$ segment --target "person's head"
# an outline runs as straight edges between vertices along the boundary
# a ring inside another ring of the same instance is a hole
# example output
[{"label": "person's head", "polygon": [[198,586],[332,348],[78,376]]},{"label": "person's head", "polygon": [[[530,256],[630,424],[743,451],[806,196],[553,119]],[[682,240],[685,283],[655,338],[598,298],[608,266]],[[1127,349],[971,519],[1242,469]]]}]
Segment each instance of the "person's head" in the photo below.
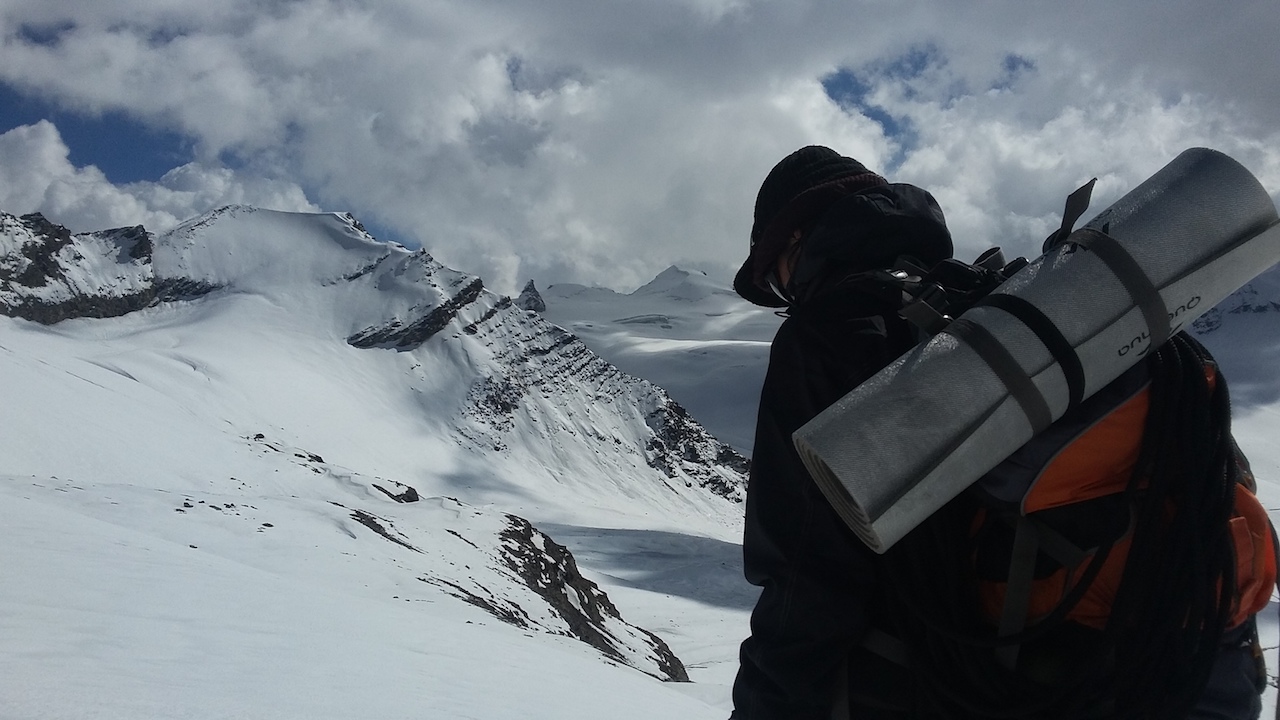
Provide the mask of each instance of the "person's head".
[{"label": "person's head", "polygon": [[796,150],[774,166],[761,185],[755,204],[749,256],[735,278],[734,287],[740,295],[754,303],[781,308],[789,303],[779,294],[790,275],[805,233],[833,201],[840,197],[887,182],[884,178],[868,170],[863,164],[823,146],[812,145]]},{"label": "person's head", "polygon": [[[798,268],[801,281],[809,281],[831,261],[848,261],[848,255],[859,254],[869,262],[883,262],[883,255],[893,252],[901,235],[910,240],[919,235],[927,255],[950,256],[951,244],[942,216],[931,196],[920,189],[902,185],[890,186],[886,179],[866,168],[862,163],[822,146],[806,146],[785,157],[769,172],[761,186],[755,204],[749,256],[735,277],[734,287],[738,294],[757,305],[780,308],[792,304],[788,290]],[[909,187],[907,207],[900,207],[896,195]],[[868,196],[857,202],[847,202],[853,196]],[[892,263],[897,254],[891,254],[886,262]],[[802,258],[812,261],[802,265]]]}]

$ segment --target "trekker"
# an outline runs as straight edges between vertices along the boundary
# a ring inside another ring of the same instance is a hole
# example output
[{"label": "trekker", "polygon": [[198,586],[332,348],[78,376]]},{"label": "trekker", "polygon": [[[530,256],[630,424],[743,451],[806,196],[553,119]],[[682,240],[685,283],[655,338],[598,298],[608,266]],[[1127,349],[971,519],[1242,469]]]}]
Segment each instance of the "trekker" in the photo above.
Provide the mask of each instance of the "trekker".
[{"label": "trekker", "polygon": [[[1038,641],[1053,646],[1047,657],[1069,664],[1088,657],[1101,674],[1087,675],[1100,697],[1023,713],[1015,707],[970,705],[960,692],[983,679],[958,681],[961,691],[935,686],[917,662],[923,651],[901,641],[902,603],[886,586],[905,587],[902,575],[951,571],[939,558],[922,557],[910,542],[881,557],[866,547],[842,521],[810,477],[792,444],[792,433],[921,340],[917,330],[898,314],[902,300],[864,283],[867,271],[890,268],[903,256],[924,269],[952,256],[952,240],[938,202],[922,188],[887,181],[855,160],[822,146],[806,146],[787,156],[768,173],[756,198],[749,256],[734,280],[735,292],[756,305],[783,309],[787,317],[774,339],[760,403],[747,498],[743,545],[746,580],[763,589],[751,617],[751,634],[741,646],[732,720],[825,720],[836,718],[1134,717],[1118,709],[1107,674],[1114,668],[1114,655],[1094,656],[1084,650],[1101,632],[1083,628],[1054,633]],[[1189,718],[1257,718],[1264,678],[1258,659],[1253,618],[1224,631],[1205,687]],[[970,511],[954,502],[937,515]],[[955,667],[957,673],[972,672],[974,667]]]}]

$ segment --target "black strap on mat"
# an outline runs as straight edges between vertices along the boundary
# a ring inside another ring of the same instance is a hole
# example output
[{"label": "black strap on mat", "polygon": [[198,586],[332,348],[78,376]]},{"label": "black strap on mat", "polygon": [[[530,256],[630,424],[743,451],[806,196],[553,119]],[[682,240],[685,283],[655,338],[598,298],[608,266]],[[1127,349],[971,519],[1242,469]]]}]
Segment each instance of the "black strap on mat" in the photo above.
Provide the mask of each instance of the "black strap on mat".
[{"label": "black strap on mat", "polygon": [[1011,314],[1031,330],[1049,351],[1063,373],[1068,387],[1069,408],[1073,408],[1082,401],[1085,387],[1085,376],[1082,364],[1075,350],[1050,319],[1033,304],[1018,296],[1001,293],[993,293],[980,301],[977,305],[994,307]]},{"label": "black strap on mat", "polygon": [[1051,412],[1045,399],[1028,375],[1004,346],[985,328],[978,324],[961,317],[950,323],[943,331],[969,345],[996,374],[1022,409],[1032,428],[1033,434],[1038,434],[1047,428],[1053,421]]},{"label": "black strap on mat", "polygon": [[1072,229],[1081,216],[1086,212],[1091,200],[1091,194],[1098,178],[1093,178],[1073,192],[1067,198],[1060,227],[1045,240],[1042,251],[1046,252],[1067,238],[1071,233]]},{"label": "black strap on mat", "polygon": [[1086,248],[1093,252],[1107,265],[1129,293],[1135,304],[1140,308],[1148,327],[1150,338],[1149,348],[1159,347],[1169,338],[1171,329],[1167,307],[1158,290],[1127,250],[1111,236],[1093,229],[1083,228],[1072,233],[1066,240]]}]

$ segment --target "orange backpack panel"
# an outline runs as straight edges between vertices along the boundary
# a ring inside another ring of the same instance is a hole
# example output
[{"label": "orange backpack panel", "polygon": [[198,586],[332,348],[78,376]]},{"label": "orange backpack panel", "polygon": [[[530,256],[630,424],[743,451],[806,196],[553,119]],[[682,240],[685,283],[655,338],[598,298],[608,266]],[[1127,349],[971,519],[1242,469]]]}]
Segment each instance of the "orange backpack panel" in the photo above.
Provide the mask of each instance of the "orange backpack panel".
[{"label": "orange backpack panel", "polygon": [[[1138,460],[1150,401],[1149,382],[1140,391],[1121,401],[1060,448],[1031,482],[1020,502],[1020,514],[1033,519],[1040,512],[1125,492]],[[1277,561],[1270,520],[1250,487],[1252,479],[1242,454],[1237,454],[1243,478],[1236,488],[1234,512],[1229,525],[1236,562],[1236,597],[1229,625],[1236,626],[1266,606],[1277,579]],[[1097,629],[1105,628],[1125,567],[1133,529],[1115,541],[1105,562],[1077,604],[1066,614],[1066,619]],[[1071,567],[1063,567],[1032,582],[1027,611],[1027,624],[1032,624],[1053,612],[1073,587],[1095,554],[1090,550],[1083,561]],[[985,615],[994,623],[1004,608],[1007,582],[979,581],[979,599]],[[1206,363],[1205,372],[1211,388],[1216,385],[1216,367]]]}]

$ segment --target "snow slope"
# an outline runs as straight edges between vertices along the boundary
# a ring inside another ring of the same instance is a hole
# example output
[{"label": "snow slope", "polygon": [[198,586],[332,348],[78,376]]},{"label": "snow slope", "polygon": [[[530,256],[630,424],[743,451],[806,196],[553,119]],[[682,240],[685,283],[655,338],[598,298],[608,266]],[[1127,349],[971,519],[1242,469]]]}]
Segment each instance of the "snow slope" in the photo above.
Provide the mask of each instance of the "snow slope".
[{"label": "snow slope", "polygon": [[753,442],[755,411],[767,364],[770,343],[782,319],[771,310],[747,304],[729,288],[719,285],[699,272],[684,271],[672,265],[642,287],[625,296],[608,289],[569,284],[552,285],[540,294],[546,305],[544,317],[576,334],[597,353],[626,372],[648,379],[664,388],[714,434],[748,456]]},{"label": "snow slope", "polygon": [[[0,317],[0,394],[6,406],[0,433],[0,506],[7,532],[0,536],[0,717],[223,717],[230,716],[549,717],[724,717],[724,669],[706,691],[670,681],[729,665],[719,637],[741,638],[751,589],[715,558],[695,554],[708,547],[730,548],[739,531],[744,461],[692,422],[658,387],[618,371],[562,330],[484,290],[477,279],[442,267],[425,254],[374,241],[348,216],[292,214],[228,207],[165,234],[66,236],[26,218],[3,217],[0,300],[11,315],[33,312],[68,317],[53,325]],[[730,607],[705,602],[700,582],[671,594],[649,584],[645,572],[656,553],[730,585]],[[539,525],[595,547],[603,573],[583,567]],[[618,550],[595,538],[650,537],[651,551]]]},{"label": "snow slope", "polygon": [[[0,512],[6,590],[0,594],[0,716],[7,718],[398,718],[534,718],[665,717],[715,718],[724,716],[646,675],[608,662],[578,641],[512,626],[412,579],[410,554],[335,535],[361,531],[314,503],[255,500],[239,517],[241,531],[216,522],[233,513],[196,506],[215,523],[192,514],[158,522],[182,497],[150,497],[125,485],[104,486],[7,477]],[[442,502],[430,505],[436,515],[450,509]],[[322,553],[302,543],[311,540],[325,549]]]}]

